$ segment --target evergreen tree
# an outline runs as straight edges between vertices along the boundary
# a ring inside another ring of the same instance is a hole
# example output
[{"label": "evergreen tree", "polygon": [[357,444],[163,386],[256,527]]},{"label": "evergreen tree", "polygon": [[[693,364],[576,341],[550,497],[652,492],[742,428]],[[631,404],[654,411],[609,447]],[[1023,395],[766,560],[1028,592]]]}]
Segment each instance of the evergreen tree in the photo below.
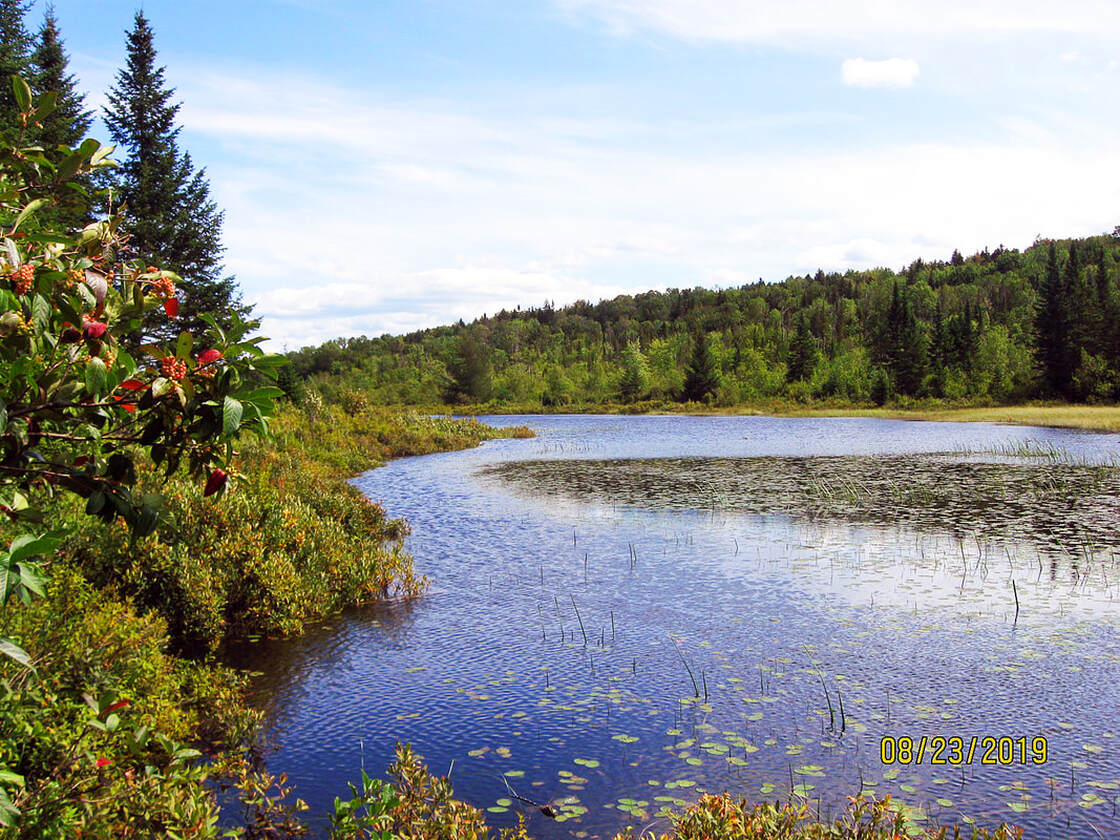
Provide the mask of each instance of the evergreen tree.
[{"label": "evergreen tree", "polygon": [[649,386],[649,376],[646,361],[636,341],[630,341],[623,352],[621,362],[623,371],[619,388],[623,402],[633,402],[644,396]]},{"label": "evergreen tree", "polygon": [[9,142],[14,141],[20,133],[19,111],[11,85],[10,76],[17,75],[30,83],[32,79],[31,64],[32,40],[24,24],[25,15],[31,6],[30,0],[0,0],[0,137]]},{"label": "evergreen tree", "polygon": [[[71,148],[75,147],[85,138],[92,121],[92,113],[86,109],[84,96],[78,89],[74,75],[67,72],[69,60],[60,37],[53,6],[48,5],[31,60],[34,70],[33,87],[40,94],[52,92],[57,96],[55,109],[41,120],[41,127],[36,130],[36,141],[48,150],[62,145]],[[39,213],[39,221],[48,227],[72,230],[89,223],[90,217],[87,208],[80,211],[45,208]],[[75,183],[87,190],[91,187],[90,179],[79,179]]]},{"label": "evergreen tree", "polygon": [[706,335],[701,331],[697,331],[694,336],[692,353],[687,369],[682,395],[684,400],[700,402],[715,392],[719,385],[719,376],[715,358]]},{"label": "evergreen tree", "polygon": [[444,397],[449,403],[466,402],[484,402],[490,398],[491,390],[491,365],[487,346],[469,331],[460,337],[455,353],[448,366],[450,380],[445,390]]},{"label": "evergreen tree", "polygon": [[1045,272],[1039,286],[1039,300],[1036,312],[1036,354],[1047,387],[1050,392],[1062,396],[1068,396],[1070,392],[1072,372],[1069,362],[1068,348],[1070,336],[1067,291],[1059,263],[1055,243],[1051,242],[1049,247]]},{"label": "evergreen tree", "polygon": [[51,148],[61,145],[74,148],[85,138],[92,121],[92,113],[86,109],[84,96],[78,89],[75,75],[68,73],[69,60],[60,37],[57,21],[53,7],[48,5],[31,58],[35,71],[33,88],[40,93],[54,92],[57,96],[55,110],[41,120],[42,126],[36,134],[39,144]]},{"label": "evergreen tree", "polygon": [[920,389],[925,373],[927,358],[927,345],[924,332],[918,320],[914,315],[908,296],[903,303],[903,312],[899,343],[900,349],[896,367],[898,388],[903,393],[911,395],[916,394]]},{"label": "evergreen tree", "polygon": [[172,323],[159,314],[144,326],[146,335],[165,336],[184,330],[201,330],[200,314],[210,312],[221,321],[232,310],[244,315],[249,309],[241,304],[232,277],[222,277],[220,236],[223,215],[211,198],[204,170],[195,170],[189,154],[179,152],[176,119],[180,105],[172,101],[174,89],[166,85],[163,67],[157,67],[152,28],[142,12],[137,12],[133,29],[127,33],[127,65],[118,72],[103,115],[113,140],[124,157],[112,183],[125,207],[132,248],[142,257],[181,274],[183,295],[178,318]]},{"label": "evergreen tree", "polygon": [[802,311],[798,317],[794,336],[791,342],[787,356],[787,367],[786,378],[787,382],[803,381],[811,378],[816,362],[816,346],[811,332],[807,315]]}]

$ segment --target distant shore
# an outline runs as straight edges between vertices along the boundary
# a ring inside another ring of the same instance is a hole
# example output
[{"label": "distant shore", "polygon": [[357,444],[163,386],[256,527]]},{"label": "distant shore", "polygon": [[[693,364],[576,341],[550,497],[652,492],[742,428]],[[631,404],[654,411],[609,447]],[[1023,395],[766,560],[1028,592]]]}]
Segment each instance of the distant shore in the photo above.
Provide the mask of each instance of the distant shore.
[{"label": "distant shore", "polygon": [[841,417],[876,417],[888,419],[963,422],[986,422],[1120,432],[1120,405],[1046,404],[1030,404],[999,406],[957,406],[932,403],[907,406],[889,405],[881,407],[852,405],[803,404],[776,401],[757,404],[724,407],[664,401],[647,401],[633,404],[574,404],[559,406],[482,404],[459,406],[429,406],[422,409],[431,413],[464,415],[569,414],[658,414],[663,413],[699,415]]}]

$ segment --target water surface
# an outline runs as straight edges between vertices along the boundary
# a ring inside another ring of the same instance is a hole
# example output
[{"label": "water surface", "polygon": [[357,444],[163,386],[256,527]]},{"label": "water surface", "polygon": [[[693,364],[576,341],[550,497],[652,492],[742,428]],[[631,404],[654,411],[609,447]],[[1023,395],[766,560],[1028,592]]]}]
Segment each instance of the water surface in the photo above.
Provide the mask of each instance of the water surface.
[{"label": "water surface", "polygon": [[[1120,436],[1067,430],[850,418],[485,417],[495,424],[528,424],[539,438],[488,442],[478,449],[399,460],[355,479],[356,486],[413,525],[409,549],[433,586],[424,598],[340,617],[295,640],[263,642],[242,653],[243,665],[264,673],[254,684],[277,748],[267,763],[287,773],[314,813],[323,813],[362,767],[381,774],[397,741],[410,741],[437,773],[451,772],[457,795],[486,810],[493,825],[511,825],[520,806],[507,791],[562,808],[559,822],[524,807],[535,837],[608,836],[630,822],[641,828],[656,821],[660,809],[693,801],[703,789],[771,799],[805,798],[825,816],[859,789],[901,801],[917,821],[1024,824],[1028,837],[1099,837],[1120,833],[1116,603],[1120,581],[1116,470]],[[970,764],[883,764],[883,737],[1014,738],[1012,762],[982,765],[979,748]],[[1046,761],[1035,761],[1040,738],[1046,739]]]}]

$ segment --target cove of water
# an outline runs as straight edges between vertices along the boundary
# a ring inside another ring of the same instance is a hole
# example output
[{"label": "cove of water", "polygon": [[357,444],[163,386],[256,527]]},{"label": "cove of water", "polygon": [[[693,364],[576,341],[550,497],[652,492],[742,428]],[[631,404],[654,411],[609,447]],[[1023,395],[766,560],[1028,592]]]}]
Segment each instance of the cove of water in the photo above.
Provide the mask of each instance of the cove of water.
[{"label": "cove of water", "polygon": [[[659,812],[723,790],[755,800],[802,798],[825,817],[857,791],[893,796],[916,821],[1022,824],[1030,838],[1119,836],[1120,779],[1120,647],[1116,639],[1120,585],[1120,436],[1058,429],[861,419],[645,416],[481,417],[494,425],[529,425],[537,439],[491,441],[474,450],[402,459],[353,479],[357,487],[413,526],[407,547],[432,586],[423,598],[342,615],[296,639],[265,641],[233,651],[234,663],[257,672],[253,699],[267,710],[270,770],[286,772],[313,815],[324,814],[362,768],[382,776],[398,741],[411,742],[436,774],[451,773],[457,796],[485,810],[492,825],[512,825],[520,808],[536,838],[607,837],[627,825],[665,827]],[[957,737],[975,753],[933,764],[934,736]],[[898,738],[927,743],[922,763],[896,761]],[[525,799],[553,803],[562,818],[554,821],[510,798],[507,784]]]}]

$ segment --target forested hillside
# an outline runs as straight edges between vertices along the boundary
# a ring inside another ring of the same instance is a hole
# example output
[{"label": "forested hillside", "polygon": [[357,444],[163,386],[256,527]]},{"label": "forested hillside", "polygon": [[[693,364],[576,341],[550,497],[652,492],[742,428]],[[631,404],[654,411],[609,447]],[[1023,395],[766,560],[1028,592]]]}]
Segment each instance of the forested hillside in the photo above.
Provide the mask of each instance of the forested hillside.
[{"label": "forested hillside", "polygon": [[422,404],[449,403],[568,404],[692,399],[726,406],[767,399],[871,401],[925,397],[1013,402],[1036,398],[1105,402],[1117,398],[1120,381],[1120,241],[1116,233],[1076,240],[1039,240],[1024,252],[1001,247],[965,258],[955,251],[949,261],[916,261],[900,272],[884,269],[817,274],[727,289],[673,289],[620,296],[608,301],[500,312],[477,320],[396,337],[339,339],[295,352],[287,386],[294,389],[326,374],[344,374],[346,386],[370,392],[378,402]]}]

